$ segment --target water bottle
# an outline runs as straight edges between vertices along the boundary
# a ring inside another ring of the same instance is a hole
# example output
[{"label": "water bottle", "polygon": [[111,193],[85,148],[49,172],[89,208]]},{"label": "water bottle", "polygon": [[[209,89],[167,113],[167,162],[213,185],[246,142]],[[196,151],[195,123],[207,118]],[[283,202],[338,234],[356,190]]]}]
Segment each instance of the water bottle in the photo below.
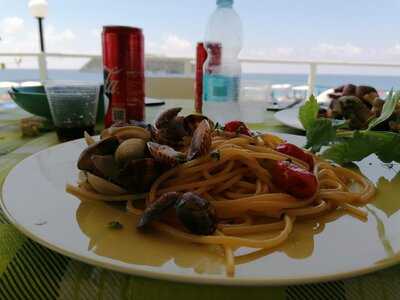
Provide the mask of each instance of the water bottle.
[{"label": "water bottle", "polygon": [[233,0],[217,0],[217,8],[210,17],[207,25],[204,42],[205,47],[207,51],[207,58],[203,67],[203,106],[205,114],[215,121],[222,123],[231,120],[240,118],[239,97],[241,70],[241,65],[238,59],[242,46],[242,28],[241,19],[233,8]]}]

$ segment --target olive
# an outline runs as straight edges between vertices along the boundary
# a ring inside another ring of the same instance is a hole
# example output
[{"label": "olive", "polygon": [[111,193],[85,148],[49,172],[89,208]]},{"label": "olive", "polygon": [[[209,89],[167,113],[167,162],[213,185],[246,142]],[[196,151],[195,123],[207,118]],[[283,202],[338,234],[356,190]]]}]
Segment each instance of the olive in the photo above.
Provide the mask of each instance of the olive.
[{"label": "olive", "polygon": [[214,233],[216,229],[216,215],[214,207],[205,199],[196,194],[191,192],[187,192],[176,202],[175,206],[176,214],[178,218],[185,228],[189,230],[191,233],[199,235],[210,235]]}]

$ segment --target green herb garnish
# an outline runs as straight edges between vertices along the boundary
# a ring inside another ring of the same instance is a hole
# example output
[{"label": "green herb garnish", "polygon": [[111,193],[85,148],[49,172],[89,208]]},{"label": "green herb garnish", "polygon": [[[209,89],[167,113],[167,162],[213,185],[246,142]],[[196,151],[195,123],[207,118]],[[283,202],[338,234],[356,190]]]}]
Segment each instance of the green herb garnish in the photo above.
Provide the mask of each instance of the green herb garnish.
[{"label": "green herb garnish", "polygon": [[213,160],[218,161],[220,160],[220,154],[219,150],[215,150],[211,152],[210,155]]},{"label": "green herb garnish", "polygon": [[108,223],[107,227],[111,229],[114,229],[118,230],[123,228],[123,226],[120,222],[116,221],[112,221]]}]

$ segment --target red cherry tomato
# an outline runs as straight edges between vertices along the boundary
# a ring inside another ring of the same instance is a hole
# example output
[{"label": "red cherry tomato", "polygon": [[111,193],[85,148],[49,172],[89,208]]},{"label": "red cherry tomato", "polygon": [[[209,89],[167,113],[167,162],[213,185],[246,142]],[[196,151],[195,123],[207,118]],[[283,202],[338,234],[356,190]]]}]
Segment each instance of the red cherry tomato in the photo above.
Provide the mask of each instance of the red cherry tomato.
[{"label": "red cherry tomato", "polygon": [[235,121],[231,121],[225,124],[224,129],[224,131],[237,133],[238,134],[242,134],[246,135],[251,136],[251,133],[247,126],[242,122],[241,121],[233,120]]},{"label": "red cherry tomato", "polygon": [[316,178],[313,173],[303,169],[292,163],[288,161],[278,161],[274,166],[272,173],[272,180],[275,185],[287,193],[299,198],[308,198],[314,195],[317,191],[318,183]]},{"label": "red cherry tomato", "polygon": [[295,145],[288,143],[285,143],[278,145],[275,150],[279,152],[296,158],[305,162],[309,165],[311,172],[314,168],[314,160],[312,155],[306,152],[302,149],[298,147]]}]

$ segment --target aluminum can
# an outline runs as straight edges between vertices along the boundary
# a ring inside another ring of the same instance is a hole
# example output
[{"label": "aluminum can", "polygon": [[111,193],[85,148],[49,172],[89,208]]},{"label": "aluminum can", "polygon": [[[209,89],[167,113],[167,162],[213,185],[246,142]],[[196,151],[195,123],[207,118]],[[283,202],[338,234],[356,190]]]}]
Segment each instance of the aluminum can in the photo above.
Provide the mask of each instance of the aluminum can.
[{"label": "aluminum can", "polygon": [[122,26],[104,26],[102,34],[102,46],[104,77],[104,97],[108,107],[105,117],[104,123],[106,128],[115,123],[128,123],[132,120],[139,121],[144,121],[145,105],[145,87],[144,64],[144,37],[141,28]]}]

